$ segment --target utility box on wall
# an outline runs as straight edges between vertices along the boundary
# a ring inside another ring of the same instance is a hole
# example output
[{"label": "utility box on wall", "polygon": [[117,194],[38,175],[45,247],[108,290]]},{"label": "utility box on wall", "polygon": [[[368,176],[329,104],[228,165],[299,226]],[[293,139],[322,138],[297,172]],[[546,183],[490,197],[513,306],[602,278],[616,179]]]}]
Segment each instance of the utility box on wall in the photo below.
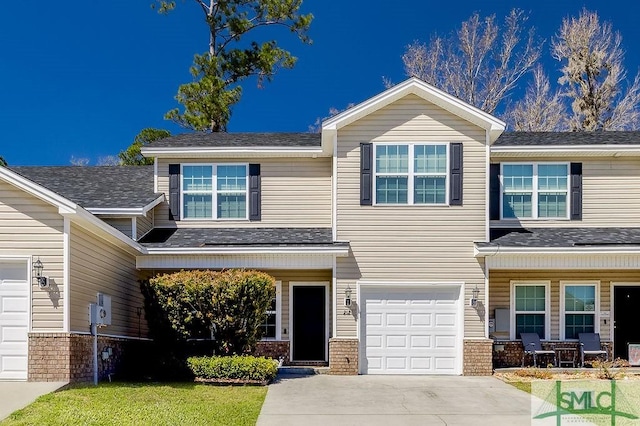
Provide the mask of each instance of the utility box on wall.
[{"label": "utility box on wall", "polygon": [[98,292],[97,299],[97,304],[89,304],[89,320],[91,324],[96,324],[98,327],[111,325],[112,318],[111,305],[111,297]]}]

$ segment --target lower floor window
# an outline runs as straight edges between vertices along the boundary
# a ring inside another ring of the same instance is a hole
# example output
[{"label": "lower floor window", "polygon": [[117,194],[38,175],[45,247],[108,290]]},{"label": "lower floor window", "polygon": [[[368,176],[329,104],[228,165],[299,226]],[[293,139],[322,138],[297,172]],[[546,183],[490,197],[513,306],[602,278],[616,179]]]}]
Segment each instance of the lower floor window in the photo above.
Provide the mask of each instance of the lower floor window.
[{"label": "lower floor window", "polygon": [[281,281],[276,281],[276,293],[274,298],[272,299],[271,304],[267,310],[264,321],[261,325],[263,339],[278,340],[282,337],[280,332],[282,311],[281,300]]},{"label": "lower floor window", "polygon": [[539,337],[544,338],[545,336],[545,314],[516,314],[516,338],[520,338],[521,333],[537,333]]},{"label": "lower floor window", "polygon": [[567,314],[565,318],[565,338],[570,339],[578,339],[580,333],[591,333],[595,332],[594,315],[592,314]]}]

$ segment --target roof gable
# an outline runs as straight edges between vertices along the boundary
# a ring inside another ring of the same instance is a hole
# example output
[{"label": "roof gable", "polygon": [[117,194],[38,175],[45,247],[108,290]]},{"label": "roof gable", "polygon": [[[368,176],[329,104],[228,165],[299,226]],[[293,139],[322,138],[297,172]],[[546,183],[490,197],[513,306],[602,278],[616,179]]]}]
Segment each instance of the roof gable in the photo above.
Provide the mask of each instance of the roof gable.
[{"label": "roof gable", "polygon": [[436,88],[421,80],[413,77],[323,122],[323,136],[338,130],[408,95],[413,94],[444,109],[445,110],[482,128],[489,132],[491,142],[495,141],[505,128],[506,124],[500,120],[461,100]]}]

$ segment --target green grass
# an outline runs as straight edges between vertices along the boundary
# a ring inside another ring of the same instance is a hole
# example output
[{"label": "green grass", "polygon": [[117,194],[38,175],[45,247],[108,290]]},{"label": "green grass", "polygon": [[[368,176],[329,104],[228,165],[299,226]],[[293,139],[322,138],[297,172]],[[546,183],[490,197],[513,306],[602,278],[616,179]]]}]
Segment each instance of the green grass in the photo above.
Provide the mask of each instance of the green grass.
[{"label": "green grass", "polygon": [[505,382],[513,386],[522,391],[529,393],[531,393],[531,382],[520,382],[516,381],[518,382]]},{"label": "green grass", "polygon": [[15,412],[4,421],[0,422],[1,426],[18,425],[209,425],[255,425],[267,391],[267,387],[249,386],[212,386],[187,383],[148,384],[110,383],[97,386],[81,385],[40,397],[34,403],[23,409]]}]

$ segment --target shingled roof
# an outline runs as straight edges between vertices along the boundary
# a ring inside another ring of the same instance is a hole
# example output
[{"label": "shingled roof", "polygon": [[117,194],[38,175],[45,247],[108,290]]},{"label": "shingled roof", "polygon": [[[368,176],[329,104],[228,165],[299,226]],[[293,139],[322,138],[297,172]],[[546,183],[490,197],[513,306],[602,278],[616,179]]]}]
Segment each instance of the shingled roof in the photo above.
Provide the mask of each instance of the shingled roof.
[{"label": "shingled roof", "polygon": [[506,247],[539,248],[559,248],[605,246],[640,246],[640,228],[630,228],[608,227],[606,228],[524,228],[504,230],[498,229],[492,229],[492,240],[488,242],[475,243],[477,247]]},{"label": "shingled roof", "polygon": [[142,208],[148,205],[162,195],[153,191],[153,166],[104,166],[90,167],[68,166],[21,166],[19,167],[10,167],[11,170],[32,181],[72,201],[87,209],[98,208]]},{"label": "shingled roof", "polygon": [[504,133],[494,142],[493,146],[542,146],[546,145],[553,146],[606,145],[640,145],[640,131],[599,131],[597,132],[510,132]]},{"label": "shingled roof", "polygon": [[321,147],[321,133],[236,133],[214,132],[212,133],[196,133],[182,134],[158,140],[147,145],[148,148],[176,148],[199,147]]},{"label": "shingled roof", "polygon": [[149,248],[191,248],[214,247],[247,246],[253,245],[264,246],[287,246],[348,247],[348,243],[334,242],[331,228],[156,228],[143,237],[139,242]]}]

